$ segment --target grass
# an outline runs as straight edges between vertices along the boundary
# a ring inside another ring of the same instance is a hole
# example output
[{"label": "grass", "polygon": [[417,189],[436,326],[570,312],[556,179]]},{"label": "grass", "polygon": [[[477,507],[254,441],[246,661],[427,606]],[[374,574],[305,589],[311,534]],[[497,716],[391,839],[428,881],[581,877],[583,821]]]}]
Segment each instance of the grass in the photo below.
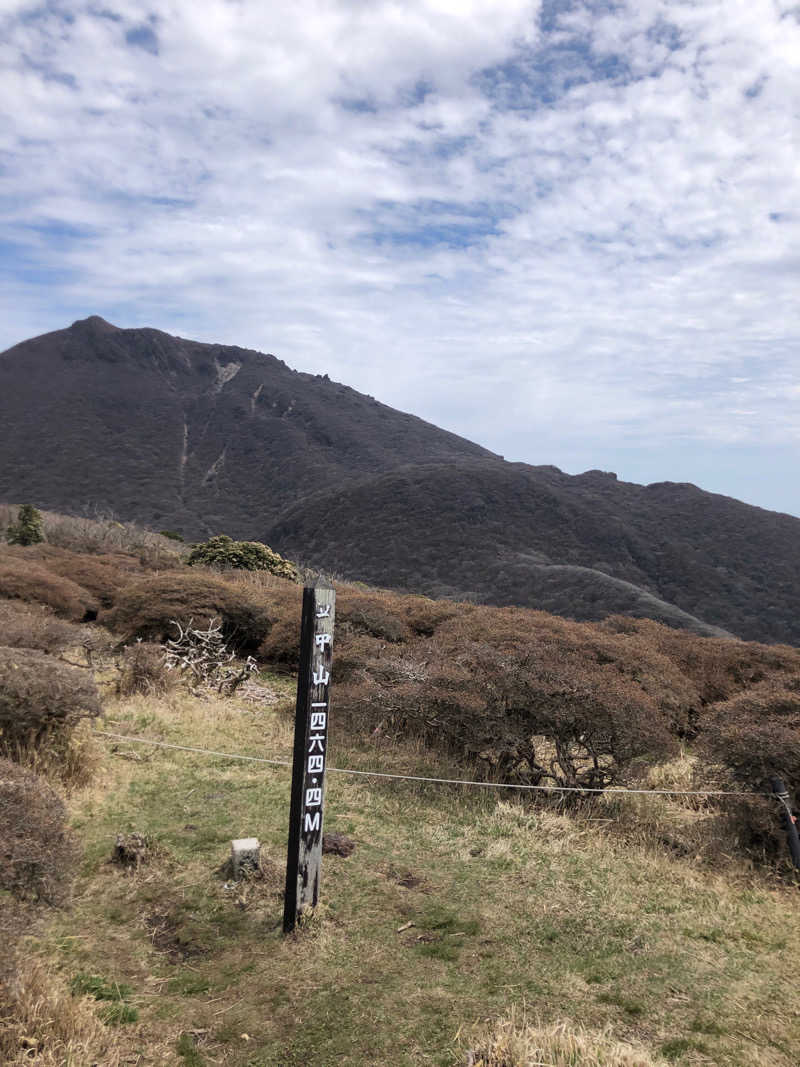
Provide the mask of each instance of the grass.
[{"label": "grass", "polygon": [[[98,1001],[96,1010],[129,1008],[139,1016],[113,1028],[114,1041],[132,1061],[144,1064],[225,1064],[231,1067],[327,1067],[331,1064],[457,1065],[486,1052],[486,1062],[521,1067],[536,1053],[547,1063],[644,1067],[660,1064],[793,1067],[800,1061],[800,1013],[796,1005],[796,965],[800,944],[796,890],[728,862],[717,870],[603,818],[620,819],[620,798],[589,812],[570,812],[482,791],[329,775],[325,829],[345,831],[358,845],[350,857],[325,856],[321,905],[314,920],[289,939],[280,933],[290,770],[110,741],[96,785],[71,797],[72,822],[85,846],[73,903],[30,943],[31,954],[50,957],[57,980],[125,993]],[[133,697],[109,702],[106,728],[209,749],[290,758],[292,682],[271,676],[262,701],[199,699],[179,691],[162,698]],[[451,770],[414,746],[354,745],[337,736],[333,719],[333,765],[440,773]],[[232,887],[220,872],[234,837],[259,836],[265,858],[264,878]],[[108,863],[116,833],[137,830],[158,845],[149,863],[129,873]],[[684,821],[685,811],[645,797],[661,806],[652,826]],[[693,828],[704,813],[688,813]]]}]

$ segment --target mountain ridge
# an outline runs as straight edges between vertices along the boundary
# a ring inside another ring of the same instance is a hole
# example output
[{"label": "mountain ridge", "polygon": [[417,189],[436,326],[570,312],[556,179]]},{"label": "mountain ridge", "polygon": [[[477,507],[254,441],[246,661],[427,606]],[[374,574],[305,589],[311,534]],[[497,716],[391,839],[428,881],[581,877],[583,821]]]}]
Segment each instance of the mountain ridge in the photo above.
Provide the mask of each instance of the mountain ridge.
[{"label": "mountain ridge", "polygon": [[597,469],[571,476],[553,466],[508,462],[487,449],[322,376],[294,370],[269,353],[175,337],[153,328],[122,329],[95,315],[62,329],[19,343],[0,355],[0,499],[32,502],[62,512],[92,508],[198,539],[223,531],[235,537],[264,540],[280,551],[318,567],[382,585],[494,603],[521,604],[589,620],[620,613],[651,617],[699,632],[800,644],[800,593],[796,573],[800,520],[706,492],[690,483],[658,482],[643,487]]}]

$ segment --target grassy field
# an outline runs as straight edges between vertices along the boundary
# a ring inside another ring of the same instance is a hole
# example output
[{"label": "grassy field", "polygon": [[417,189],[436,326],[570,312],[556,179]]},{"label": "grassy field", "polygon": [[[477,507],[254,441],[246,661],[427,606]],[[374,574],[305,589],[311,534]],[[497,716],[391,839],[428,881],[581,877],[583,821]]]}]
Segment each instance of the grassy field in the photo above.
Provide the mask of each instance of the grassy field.
[{"label": "grassy field", "polygon": [[[107,740],[96,783],[71,797],[72,822],[85,848],[72,906],[56,914],[30,944],[30,959],[41,959],[104,1020],[114,1047],[96,1062],[138,1064],[326,1067],[333,1064],[446,1065],[477,1063],[494,1039],[497,1064],[704,1064],[793,1067],[800,1061],[800,1008],[796,999],[800,930],[797,890],[745,869],[742,861],[675,858],[647,842],[647,821],[704,817],[647,797],[626,815],[619,800],[581,815],[486,791],[329,775],[325,829],[343,831],[357,843],[351,857],[325,856],[321,908],[308,927],[285,939],[281,927],[290,770]],[[141,734],[175,743],[286,759],[291,752],[292,682],[262,675],[262,698],[202,699],[179,690],[166,698],[109,699],[103,730]],[[418,749],[372,744],[349,748],[337,738],[333,721],[332,765],[440,774],[452,770]],[[259,836],[265,856],[263,879],[232,885],[221,870],[233,837]],[[155,846],[151,860],[131,873],[109,862],[117,832],[145,833]],[[661,805],[660,814],[642,812],[644,805]]]}]

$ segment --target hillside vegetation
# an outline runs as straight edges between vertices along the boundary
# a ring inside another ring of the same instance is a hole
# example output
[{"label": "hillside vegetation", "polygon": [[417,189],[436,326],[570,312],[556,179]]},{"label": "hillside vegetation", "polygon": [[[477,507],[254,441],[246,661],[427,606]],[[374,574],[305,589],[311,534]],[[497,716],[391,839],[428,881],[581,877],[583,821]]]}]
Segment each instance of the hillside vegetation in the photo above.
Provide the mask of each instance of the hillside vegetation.
[{"label": "hillside vegetation", "polygon": [[[289,760],[302,587],[267,573],[187,567],[175,542],[133,527],[44,516],[45,544],[0,546],[0,790],[1,930],[8,946],[0,1004],[0,1060],[17,1064],[311,1065],[383,1063],[527,1067],[534,1063],[615,1067],[713,1064],[794,1067],[800,1056],[793,961],[800,947],[796,889],[774,800],[765,797],[527,794],[330,774],[325,825],[352,838],[354,853],[324,857],[322,906],[309,924],[288,940],[280,932],[288,809],[288,768],[231,760],[220,752]],[[800,649],[699,636],[623,615],[584,624],[525,609],[440,601],[337,582],[332,760],[337,768],[534,785],[764,791],[772,773],[800,782]],[[175,632],[170,620],[205,624],[217,617],[230,647],[257,657],[260,672],[227,696],[165,670],[160,642]],[[223,867],[231,838],[255,835],[263,842],[263,868],[253,879],[233,883]],[[129,867],[109,862],[119,833],[134,843]],[[126,741],[130,735],[211,751],[211,755]]]},{"label": "hillside vegetation", "polygon": [[630,484],[597,469],[572,477],[551,466],[509,463],[481,447],[321,376],[295,372],[273,356],[230,346],[202,344],[149,329],[121,329],[93,316],[64,329],[18,344],[0,355],[0,498],[65,510],[100,509],[193,539],[221,534],[266,542],[284,556],[378,586],[488,604],[526,606],[586,622],[616,614],[649,618],[692,633],[800,644],[800,589],[796,574],[800,542],[800,519],[769,512],[683,483]]}]

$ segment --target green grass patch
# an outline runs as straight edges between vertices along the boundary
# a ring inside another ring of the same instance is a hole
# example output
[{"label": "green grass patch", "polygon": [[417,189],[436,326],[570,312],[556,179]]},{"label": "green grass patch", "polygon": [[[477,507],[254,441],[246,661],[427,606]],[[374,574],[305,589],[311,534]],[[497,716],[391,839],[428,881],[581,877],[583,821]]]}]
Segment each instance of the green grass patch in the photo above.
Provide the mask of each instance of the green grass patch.
[{"label": "green grass patch", "polygon": [[[188,1065],[221,1062],[231,1067],[391,1064],[395,1067],[459,1067],[466,1061],[465,1028],[527,1005],[544,1025],[566,1024],[593,1033],[617,1029],[636,1034],[657,1061],[741,1067],[757,1048],[769,1049],[769,1067],[797,1067],[800,1041],[792,1023],[796,990],[793,960],[800,954],[800,908],[792,891],[730,868],[721,874],[604,832],[575,812],[465,789],[329,776],[325,826],[345,830],[357,844],[351,857],[324,856],[320,907],[313,921],[287,939],[280,932],[289,798],[289,770],[201,757],[192,753],[154,749],[143,762],[108,756],[103,786],[71,799],[86,856],[70,913],[57,914],[38,945],[76,978],[76,990],[124,1013],[139,1010],[136,1052],[162,1063],[165,1049]],[[125,729],[141,714],[152,715],[149,732],[179,743],[283,757],[291,746],[286,714],[274,707],[184,698],[143,703],[142,698],[120,702],[112,715]],[[429,753],[411,747],[341,744],[331,752],[336,765],[448,773]],[[219,874],[233,837],[259,836],[265,863],[265,878],[234,887]],[[152,862],[131,873],[108,863],[115,834],[137,830],[157,845]]]}]

